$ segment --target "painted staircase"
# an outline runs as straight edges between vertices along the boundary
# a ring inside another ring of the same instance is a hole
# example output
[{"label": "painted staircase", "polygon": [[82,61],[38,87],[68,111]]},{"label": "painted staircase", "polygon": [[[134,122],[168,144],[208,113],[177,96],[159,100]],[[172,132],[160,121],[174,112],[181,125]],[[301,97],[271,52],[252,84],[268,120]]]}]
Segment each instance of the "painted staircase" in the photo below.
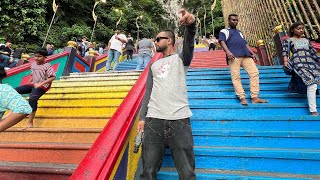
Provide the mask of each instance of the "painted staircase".
[{"label": "painted staircase", "polygon": [[[250,104],[246,107],[239,104],[234,92],[228,69],[224,68],[190,69],[187,75],[187,81],[189,101],[193,114],[191,118],[195,145],[195,152],[197,180],[220,179],[320,179],[320,117],[308,115],[308,106],[306,96],[288,93],[286,90],[290,79],[285,75],[280,67],[259,67],[260,79],[261,97],[269,100],[268,104]],[[168,150],[157,178],[161,180],[178,180],[178,175],[174,167],[173,160]],[[249,95],[249,80],[245,71],[241,70],[242,81],[245,90]],[[320,95],[316,102],[320,105]],[[248,101],[251,96],[247,95]]]},{"label": "painted staircase", "polygon": [[53,82],[52,88],[39,100],[39,106],[34,123],[35,128],[31,128],[21,132],[21,128],[26,125],[27,119],[19,123],[13,128],[1,133],[0,152],[0,180],[27,179],[68,179],[91,146],[94,141],[129,91],[139,76],[140,72],[129,71],[123,72],[101,73],[74,73],[67,77],[61,77],[61,80]]}]

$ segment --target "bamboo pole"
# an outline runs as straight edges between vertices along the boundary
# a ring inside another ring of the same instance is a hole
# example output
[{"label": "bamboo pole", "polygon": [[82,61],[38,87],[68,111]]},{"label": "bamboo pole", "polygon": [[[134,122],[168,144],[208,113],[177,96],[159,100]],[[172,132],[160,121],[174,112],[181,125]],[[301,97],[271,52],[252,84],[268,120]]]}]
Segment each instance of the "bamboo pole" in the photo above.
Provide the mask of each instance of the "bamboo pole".
[{"label": "bamboo pole", "polygon": [[[297,13],[299,20],[299,21],[304,22],[304,21],[301,14],[295,1],[296,0],[292,1],[292,4],[294,8],[296,13]],[[307,29],[305,27],[305,34],[307,38],[310,38],[310,35]]]}]

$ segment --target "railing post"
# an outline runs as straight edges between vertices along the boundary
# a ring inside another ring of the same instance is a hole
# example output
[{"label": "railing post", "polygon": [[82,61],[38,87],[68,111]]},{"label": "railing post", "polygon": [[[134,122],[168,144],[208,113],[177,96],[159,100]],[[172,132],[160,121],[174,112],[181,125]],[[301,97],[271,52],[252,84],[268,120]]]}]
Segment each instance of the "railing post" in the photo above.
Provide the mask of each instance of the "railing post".
[{"label": "railing post", "polygon": [[72,71],[72,67],[74,63],[76,54],[77,53],[76,48],[77,45],[76,42],[72,41],[69,41],[67,44],[67,46],[65,50],[66,51],[70,51],[67,61],[65,68],[62,75],[65,76],[69,76]]},{"label": "railing post", "polygon": [[284,63],[283,57],[282,54],[282,38],[287,35],[286,34],[283,30],[283,29],[282,25],[278,25],[280,26],[276,26],[273,31],[274,31],[275,34],[273,38],[274,39],[275,47],[278,57],[280,61],[280,65],[283,65]]},{"label": "railing post", "polygon": [[96,63],[96,58],[95,54],[96,56],[96,51],[94,50],[89,50],[89,56],[86,56],[85,59],[90,65],[90,69],[89,72],[93,72],[94,71],[95,61]]},{"label": "railing post", "polygon": [[270,66],[270,62],[269,58],[265,44],[263,40],[258,40],[257,43],[257,52],[259,57],[260,65],[263,66]]}]

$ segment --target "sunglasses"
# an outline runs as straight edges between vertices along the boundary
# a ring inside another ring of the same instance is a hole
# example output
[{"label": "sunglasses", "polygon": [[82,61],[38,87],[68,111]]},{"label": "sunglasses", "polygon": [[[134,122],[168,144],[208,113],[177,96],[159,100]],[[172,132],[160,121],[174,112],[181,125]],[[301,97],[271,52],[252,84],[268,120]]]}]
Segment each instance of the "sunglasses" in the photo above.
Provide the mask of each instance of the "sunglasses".
[{"label": "sunglasses", "polygon": [[157,37],[155,40],[155,42],[160,42],[162,38],[163,39],[170,39],[167,37]]}]

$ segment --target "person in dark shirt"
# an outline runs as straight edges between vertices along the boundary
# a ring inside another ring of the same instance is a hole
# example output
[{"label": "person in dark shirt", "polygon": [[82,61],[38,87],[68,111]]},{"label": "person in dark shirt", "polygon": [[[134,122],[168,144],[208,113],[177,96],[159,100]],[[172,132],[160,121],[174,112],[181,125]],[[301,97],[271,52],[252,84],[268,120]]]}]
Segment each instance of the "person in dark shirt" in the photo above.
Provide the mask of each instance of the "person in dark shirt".
[{"label": "person in dark shirt", "polygon": [[10,58],[10,56],[12,52],[11,48],[12,44],[12,43],[7,41],[5,45],[0,46],[0,59],[2,60],[2,64],[0,61],[0,66],[7,67],[9,66]]},{"label": "person in dark shirt", "polygon": [[250,48],[243,36],[242,32],[237,29],[238,19],[238,15],[234,14],[230,14],[228,19],[229,23],[229,28],[224,29],[220,31],[219,36],[219,41],[223,49],[226,53],[227,57],[227,63],[229,64],[231,75],[232,82],[235,89],[236,94],[239,98],[242,105],[248,105],[243,87],[242,88],[240,73],[240,67],[244,68],[248,74],[250,78],[250,83],[251,99],[252,103],[266,103],[267,101],[258,97],[260,89],[259,86],[259,72],[253,60],[254,56],[254,52]]}]

